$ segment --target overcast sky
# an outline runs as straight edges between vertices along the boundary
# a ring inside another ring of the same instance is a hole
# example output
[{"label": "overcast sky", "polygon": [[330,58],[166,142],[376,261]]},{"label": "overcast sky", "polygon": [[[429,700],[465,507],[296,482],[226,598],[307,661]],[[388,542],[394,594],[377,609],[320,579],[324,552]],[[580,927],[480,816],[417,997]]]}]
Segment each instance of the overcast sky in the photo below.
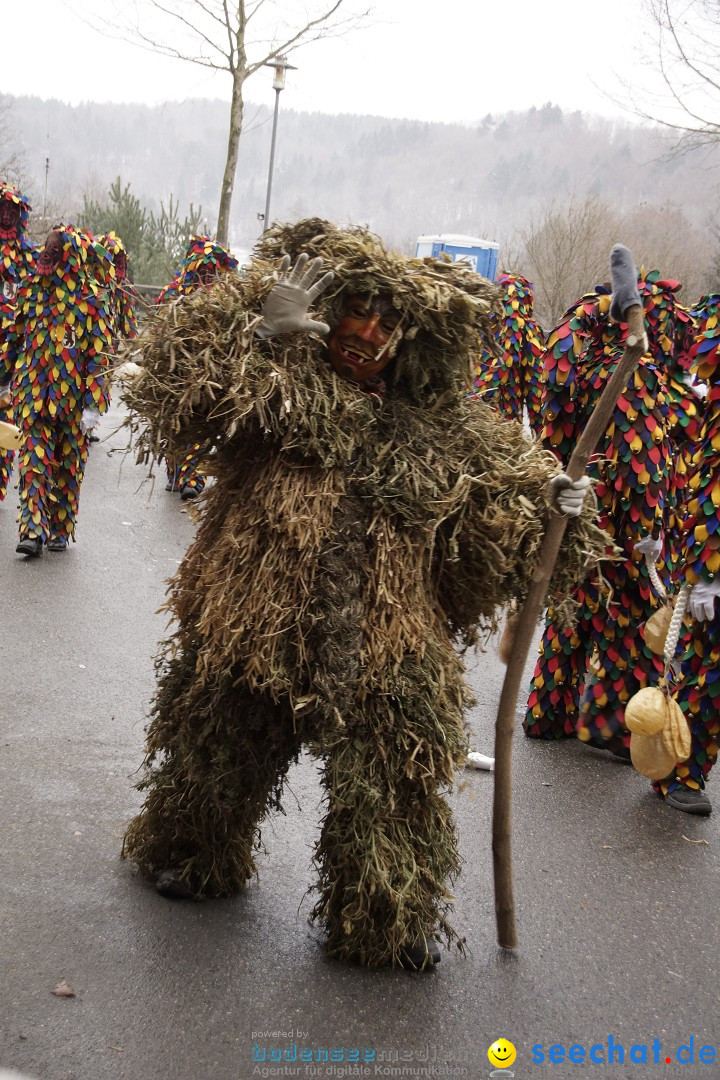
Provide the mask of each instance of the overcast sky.
[{"label": "overcast sky", "polygon": [[[299,70],[289,72],[281,107],[337,113],[361,113],[435,121],[471,121],[490,113],[524,109],[550,101],[564,108],[610,116],[623,115],[607,96],[618,92],[618,78],[631,80],[637,64],[636,49],[647,28],[642,16],[642,0],[605,0],[601,5],[565,0],[372,0],[375,16],[366,28],[307,46],[291,58]],[[0,91],[54,98],[73,104],[83,101],[143,102],[153,104],[193,97],[229,97],[229,75],[213,75],[193,65],[170,60],[99,34],[80,17],[121,10],[128,0],[4,0],[1,25],[4,42],[0,72]],[[246,86],[247,101],[273,104],[272,73],[261,69]],[[282,0],[287,7],[298,6],[298,0]]]}]

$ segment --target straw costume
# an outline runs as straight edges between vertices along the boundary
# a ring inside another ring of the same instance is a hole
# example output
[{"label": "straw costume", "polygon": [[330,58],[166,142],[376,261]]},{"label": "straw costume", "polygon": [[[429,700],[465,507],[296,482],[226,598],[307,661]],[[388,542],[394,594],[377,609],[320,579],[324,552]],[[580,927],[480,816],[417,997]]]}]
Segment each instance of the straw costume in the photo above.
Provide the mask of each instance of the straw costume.
[{"label": "straw costume", "polygon": [[[144,806],[127,831],[123,852],[165,891],[164,867],[194,896],[234,895],[254,873],[261,820],[279,805],[288,769],[303,745],[321,761],[326,813],[315,853],[318,898],[313,915],[325,928],[329,953],[367,965],[431,966],[429,935],[457,938],[448,920],[448,882],[459,871],[456,831],[445,794],[467,753],[462,721],[467,695],[455,642],[472,643],[508,599],[526,593],[548,510],[548,481],[558,469],[554,459],[490,409],[464,397],[473,358],[482,346],[496,289],[468,268],[391,254],[365,229],[341,229],[314,219],[266,233],[250,268],[188,298],[147,330],[143,370],[126,390],[144,461],[165,444],[214,446],[214,483],[203,496],[198,533],[170,586],[168,605],[176,627],[158,662],[159,681],[148,732]],[[335,333],[288,332],[261,339],[266,307],[278,289],[278,259],[286,251],[298,268],[306,252],[336,274],[313,304],[314,328],[341,327],[349,297],[389,298],[401,321],[389,337],[389,364],[379,377],[357,382],[338,376],[328,361]],[[571,526],[554,592],[558,602],[605,542],[587,510]]]},{"label": "straw costume", "polygon": [[708,386],[707,404],[701,429],[690,460],[681,562],[683,567],[681,579],[694,586],[690,598],[689,632],[682,641],[680,678],[674,695],[691,727],[692,747],[689,760],[677,765],[670,776],[654,784],[655,789],[672,807],[694,814],[710,814],[711,804],[703,790],[709,773],[717,759],[720,736],[720,607],[717,602],[720,591],[720,295],[703,296],[694,312],[697,322],[696,340],[689,356],[693,373]]},{"label": "straw costume", "polygon": [[495,350],[486,349],[476,362],[471,394],[480,397],[507,418],[522,421],[525,407],[531,428],[539,436],[541,428],[541,409],[544,354],[544,337],[542,329],[533,317],[533,285],[521,275],[502,273],[496,281],[501,290],[500,312],[492,315]]},{"label": "straw costume", "polygon": [[20,541],[16,550],[23,555],[38,556],[46,542],[50,550],[64,551],[75,532],[80,490],[88,449],[88,435],[107,406],[104,383],[112,343],[111,320],[106,291],[91,275],[90,239],[70,225],[59,225],[51,232],[38,258],[35,276],[27,278],[19,289],[16,322],[5,342],[0,360],[6,376],[12,379],[15,424],[20,428],[24,444],[19,451]]},{"label": "straw costume", "polygon": [[[156,303],[162,304],[193,293],[199,288],[211,284],[220,274],[237,268],[237,259],[226,249],[208,236],[198,235],[191,238],[182,264],[172,280],[160,291]],[[177,457],[165,455],[167,478],[166,491],[179,491],[184,501],[198,496],[204,488],[206,480],[200,461],[201,444],[195,444]]]},{"label": "straw costume", "polygon": [[[15,322],[18,289],[32,271],[37,250],[27,236],[28,217],[31,207],[26,197],[9,184],[0,181],[0,351]],[[13,465],[14,451],[0,449],[0,502],[5,498]],[[0,388],[0,421],[12,422],[12,403],[7,392],[3,396]]]},{"label": "straw costume", "polygon": [[[524,726],[528,737],[551,739],[578,736],[581,740],[629,759],[629,734],[624,725],[624,705],[640,686],[654,685],[662,675],[662,661],[644,642],[644,623],[661,602],[652,585],[648,565],[660,559],[673,457],[667,433],[667,408],[663,377],[663,350],[672,347],[673,290],[653,277],[640,276],[639,284],[650,348],[633,375],[632,383],[620,397],[603,441],[588,467],[599,503],[599,523],[622,551],[622,559],[604,564],[601,575],[591,574],[578,591],[579,616],[573,629],[558,626],[550,609],[531,686]],[[547,341],[543,441],[566,463],[586,421],[623,352],[627,326],[610,320],[611,295],[598,292],[584,296],[566,315]],[[589,667],[594,648],[597,652],[592,672]],[[667,567],[662,572],[667,585]]]}]

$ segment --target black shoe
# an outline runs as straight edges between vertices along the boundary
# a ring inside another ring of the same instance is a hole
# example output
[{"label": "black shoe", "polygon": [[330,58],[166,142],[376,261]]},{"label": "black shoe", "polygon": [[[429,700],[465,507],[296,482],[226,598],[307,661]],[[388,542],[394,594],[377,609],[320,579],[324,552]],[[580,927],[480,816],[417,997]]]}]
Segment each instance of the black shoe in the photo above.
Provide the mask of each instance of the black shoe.
[{"label": "black shoe", "polygon": [[47,550],[54,552],[65,552],[68,548],[68,544],[67,537],[63,535],[59,535],[50,538],[47,542]]},{"label": "black shoe", "polygon": [[198,489],[192,487],[188,484],[185,484],[181,489],[181,500],[184,501],[195,499],[199,494]]},{"label": "black shoe", "polygon": [[686,787],[680,787],[664,796],[665,803],[675,809],[694,815],[706,816],[711,813],[712,807],[709,799],[702,791]]},{"label": "black shoe", "polygon": [[164,897],[179,900],[196,899],[197,895],[187,880],[181,879],[179,868],[169,867],[159,873],[155,882],[157,892]]},{"label": "black shoe", "polygon": [[16,552],[31,557],[38,557],[42,555],[43,542],[40,537],[32,536],[27,536],[20,539],[16,547]]},{"label": "black shoe", "polygon": [[172,481],[168,481],[166,484],[165,489],[166,492],[176,492],[179,490],[177,484]]},{"label": "black shoe", "polygon": [[89,436],[89,442],[92,443],[97,443],[100,441],[100,437],[96,435],[91,433]]},{"label": "black shoe", "polygon": [[441,956],[439,946],[433,938],[421,936],[416,939],[414,943],[403,946],[400,952],[400,966],[407,970],[419,972],[428,972],[434,970],[435,966],[441,962]]}]

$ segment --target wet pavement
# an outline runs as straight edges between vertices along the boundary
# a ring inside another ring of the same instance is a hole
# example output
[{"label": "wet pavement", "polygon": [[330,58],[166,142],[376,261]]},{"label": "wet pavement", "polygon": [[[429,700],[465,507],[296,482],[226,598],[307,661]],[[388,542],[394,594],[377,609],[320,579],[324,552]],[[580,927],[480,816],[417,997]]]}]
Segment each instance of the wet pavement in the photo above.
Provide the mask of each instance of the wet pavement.
[{"label": "wet pavement", "polygon": [[[519,948],[510,954],[496,946],[490,841],[492,774],[466,770],[452,795],[465,869],[455,886],[454,924],[466,940],[467,956],[447,952],[433,975],[362,969],[326,959],[319,932],[309,925],[312,850],[322,812],[315,764],[307,758],[291,771],[285,811],[266,822],[259,878],[237,899],[194,904],[165,901],[118,856],[124,827],[141,802],[134,785],[142,757],[145,718],[154,683],[152,656],[165,632],[164,581],[176,569],[194,529],[177,495],[166,493],[161,470],[153,487],[123,447],[115,409],[101,424],[102,443],[93,445],[82,494],[77,540],[68,552],[30,560],[16,554],[15,491],[0,506],[0,819],[3,823],[0,889],[0,1066],[21,1070],[36,1080],[247,1080],[254,1076],[439,1076],[490,1077],[487,1049],[499,1037],[513,1042],[518,1058],[495,1077],[552,1078],[720,1077],[719,1003],[720,781],[713,774],[707,791],[719,807],[710,819],[695,819],[665,807],[631,768],[574,742],[545,745],[516,736],[514,751],[514,862]],[[504,670],[491,647],[467,658],[478,703],[469,716],[473,748],[492,754],[495,713]],[[74,997],[51,993],[64,979]]]}]

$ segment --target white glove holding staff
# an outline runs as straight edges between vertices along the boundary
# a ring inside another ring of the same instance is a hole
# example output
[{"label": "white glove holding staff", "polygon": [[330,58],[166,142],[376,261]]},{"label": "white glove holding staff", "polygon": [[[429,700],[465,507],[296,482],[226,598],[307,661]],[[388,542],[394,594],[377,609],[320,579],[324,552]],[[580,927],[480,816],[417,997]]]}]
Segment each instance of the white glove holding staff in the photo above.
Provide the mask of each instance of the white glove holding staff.
[{"label": "white glove holding staff", "polygon": [[570,517],[580,516],[585,497],[590,487],[590,478],[584,475],[576,481],[572,481],[566,473],[562,472],[551,479],[550,484],[551,495],[554,505],[558,512]]}]

